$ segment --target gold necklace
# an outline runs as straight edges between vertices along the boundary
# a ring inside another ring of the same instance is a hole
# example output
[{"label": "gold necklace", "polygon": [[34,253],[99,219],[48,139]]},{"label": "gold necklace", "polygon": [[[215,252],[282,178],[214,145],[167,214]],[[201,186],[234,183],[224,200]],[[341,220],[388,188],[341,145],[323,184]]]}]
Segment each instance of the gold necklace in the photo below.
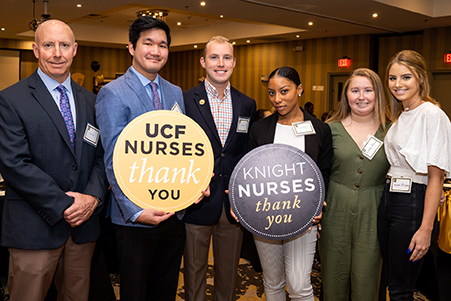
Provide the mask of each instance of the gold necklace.
[{"label": "gold necklace", "polygon": [[404,111],[409,111],[412,106],[416,104],[416,103],[420,98],[420,96],[418,96],[418,97],[413,104],[408,107],[406,107],[405,106]]}]

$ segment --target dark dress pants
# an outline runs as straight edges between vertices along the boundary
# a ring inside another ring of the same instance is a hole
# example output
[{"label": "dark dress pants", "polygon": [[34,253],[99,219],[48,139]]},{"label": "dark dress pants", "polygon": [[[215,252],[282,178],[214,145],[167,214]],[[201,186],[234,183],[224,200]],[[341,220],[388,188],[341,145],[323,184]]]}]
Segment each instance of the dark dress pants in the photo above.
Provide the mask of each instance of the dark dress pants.
[{"label": "dark dress pants", "polygon": [[180,221],[176,216],[174,216],[152,228],[132,227],[115,225],[117,240],[119,263],[119,267],[121,280],[120,287],[120,301],[171,301],[175,300],[178,283],[179,272],[185,241],[185,233],[184,222]]},{"label": "dark dress pants", "polygon": [[416,280],[421,269],[423,258],[416,262],[409,262],[410,255],[408,249],[411,239],[420,226],[422,221],[424,205],[424,199],[427,185],[412,183],[411,193],[398,193],[389,191],[391,179],[387,178],[378,212],[378,235],[383,261],[386,266],[388,287],[389,291],[390,301],[406,300],[413,301],[413,294]]}]

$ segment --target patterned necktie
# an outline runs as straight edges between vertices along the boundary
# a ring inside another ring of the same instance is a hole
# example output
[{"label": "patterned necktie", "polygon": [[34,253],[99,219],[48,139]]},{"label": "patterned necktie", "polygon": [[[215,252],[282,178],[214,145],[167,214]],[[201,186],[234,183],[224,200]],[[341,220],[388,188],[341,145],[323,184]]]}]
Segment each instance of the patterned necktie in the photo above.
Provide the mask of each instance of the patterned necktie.
[{"label": "patterned necktie", "polygon": [[69,134],[71,143],[73,147],[75,151],[75,132],[74,123],[70,107],[69,99],[66,93],[65,88],[63,85],[59,85],[56,89],[60,92],[60,107],[61,113],[63,117]]},{"label": "patterned necktie", "polygon": [[151,82],[149,83],[151,90],[152,94],[152,98],[154,106],[156,110],[163,110],[163,107],[161,102],[160,99],[157,89],[157,85],[155,82]]}]

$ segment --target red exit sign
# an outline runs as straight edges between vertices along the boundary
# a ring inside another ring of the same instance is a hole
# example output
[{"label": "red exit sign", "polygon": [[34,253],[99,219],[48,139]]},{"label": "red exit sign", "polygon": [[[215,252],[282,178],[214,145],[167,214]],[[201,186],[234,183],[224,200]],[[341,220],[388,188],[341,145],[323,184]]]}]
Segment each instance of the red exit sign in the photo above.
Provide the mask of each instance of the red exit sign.
[{"label": "red exit sign", "polygon": [[338,67],[350,67],[351,63],[351,59],[349,58],[343,58],[338,60]]},{"label": "red exit sign", "polygon": [[444,62],[447,63],[451,63],[451,53],[446,53],[444,56]]}]

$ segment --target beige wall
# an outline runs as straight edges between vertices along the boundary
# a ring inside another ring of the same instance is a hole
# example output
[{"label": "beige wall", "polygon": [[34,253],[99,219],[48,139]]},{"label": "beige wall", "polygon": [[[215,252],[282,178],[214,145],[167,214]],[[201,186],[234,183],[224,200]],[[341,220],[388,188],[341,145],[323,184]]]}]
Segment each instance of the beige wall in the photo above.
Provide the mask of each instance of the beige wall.
[{"label": "beige wall", "polygon": [[[371,52],[372,38],[368,34],[359,36],[353,36],[319,39],[239,46],[235,47],[236,66],[231,81],[233,86],[256,100],[258,108],[271,108],[267,95],[267,83],[260,80],[261,76],[270,74],[275,68],[283,66],[292,66],[299,72],[305,92],[301,99],[301,105],[309,101],[315,103],[315,113],[327,111],[326,103],[327,89],[327,72],[349,71],[354,68],[370,66],[372,51]],[[186,90],[198,84],[198,78],[206,75],[200,64],[199,60],[202,54],[202,50],[188,51],[171,53],[170,58],[166,66],[160,73],[165,78]],[[338,60],[344,56],[352,57],[352,66],[348,68],[338,68]],[[321,85],[325,87],[324,92],[312,91],[312,85]],[[304,50],[300,52],[293,52],[294,46],[304,46]]]},{"label": "beige wall", "polygon": [[[310,101],[315,104],[315,112],[318,116],[323,112],[329,110],[327,81],[329,73],[342,72],[347,72],[360,67],[368,67],[377,71],[383,78],[385,74],[385,68],[391,56],[401,49],[412,49],[424,54],[431,70],[451,70],[451,64],[443,63],[443,54],[451,50],[451,40],[444,37],[451,37],[451,27],[445,27],[426,30],[411,34],[378,37],[369,35],[348,36],[340,37],[239,46],[235,47],[235,54],[237,62],[231,81],[233,86],[250,96],[256,99],[259,108],[270,108],[267,93],[267,83],[261,81],[260,76],[269,75],[271,71],[280,66],[287,65],[295,67],[300,74],[305,91],[300,104]],[[72,73],[80,72],[86,76],[83,86],[92,92],[93,85],[93,77],[102,73],[106,78],[114,78],[116,73],[124,73],[132,62],[127,49],[119,49],[96,47],[80,47],[71,69]],[[168,63],[160,73],[165,78],[186,90],[198,84],[198,78],[205,76],[205,71],[201,68],[199,60],[203,50],[171,52]],[[22,50],[21,55],[21,79],[32,73],[37,68],[37,62],[31,50]],[[30,43],[13,40],[0,39],[0,49],[30,49]],[[338,60],[344,56],[352,58],[352,64],[350,68],[338,68]],[[92,71],[90,65],[93,60],[100,61],[101,69],[96,73]],[[311,91],[313,86],[324,86],[324,91]],[[304,50],[300,52],[293,52],[294,46],[304,46]]]}]

